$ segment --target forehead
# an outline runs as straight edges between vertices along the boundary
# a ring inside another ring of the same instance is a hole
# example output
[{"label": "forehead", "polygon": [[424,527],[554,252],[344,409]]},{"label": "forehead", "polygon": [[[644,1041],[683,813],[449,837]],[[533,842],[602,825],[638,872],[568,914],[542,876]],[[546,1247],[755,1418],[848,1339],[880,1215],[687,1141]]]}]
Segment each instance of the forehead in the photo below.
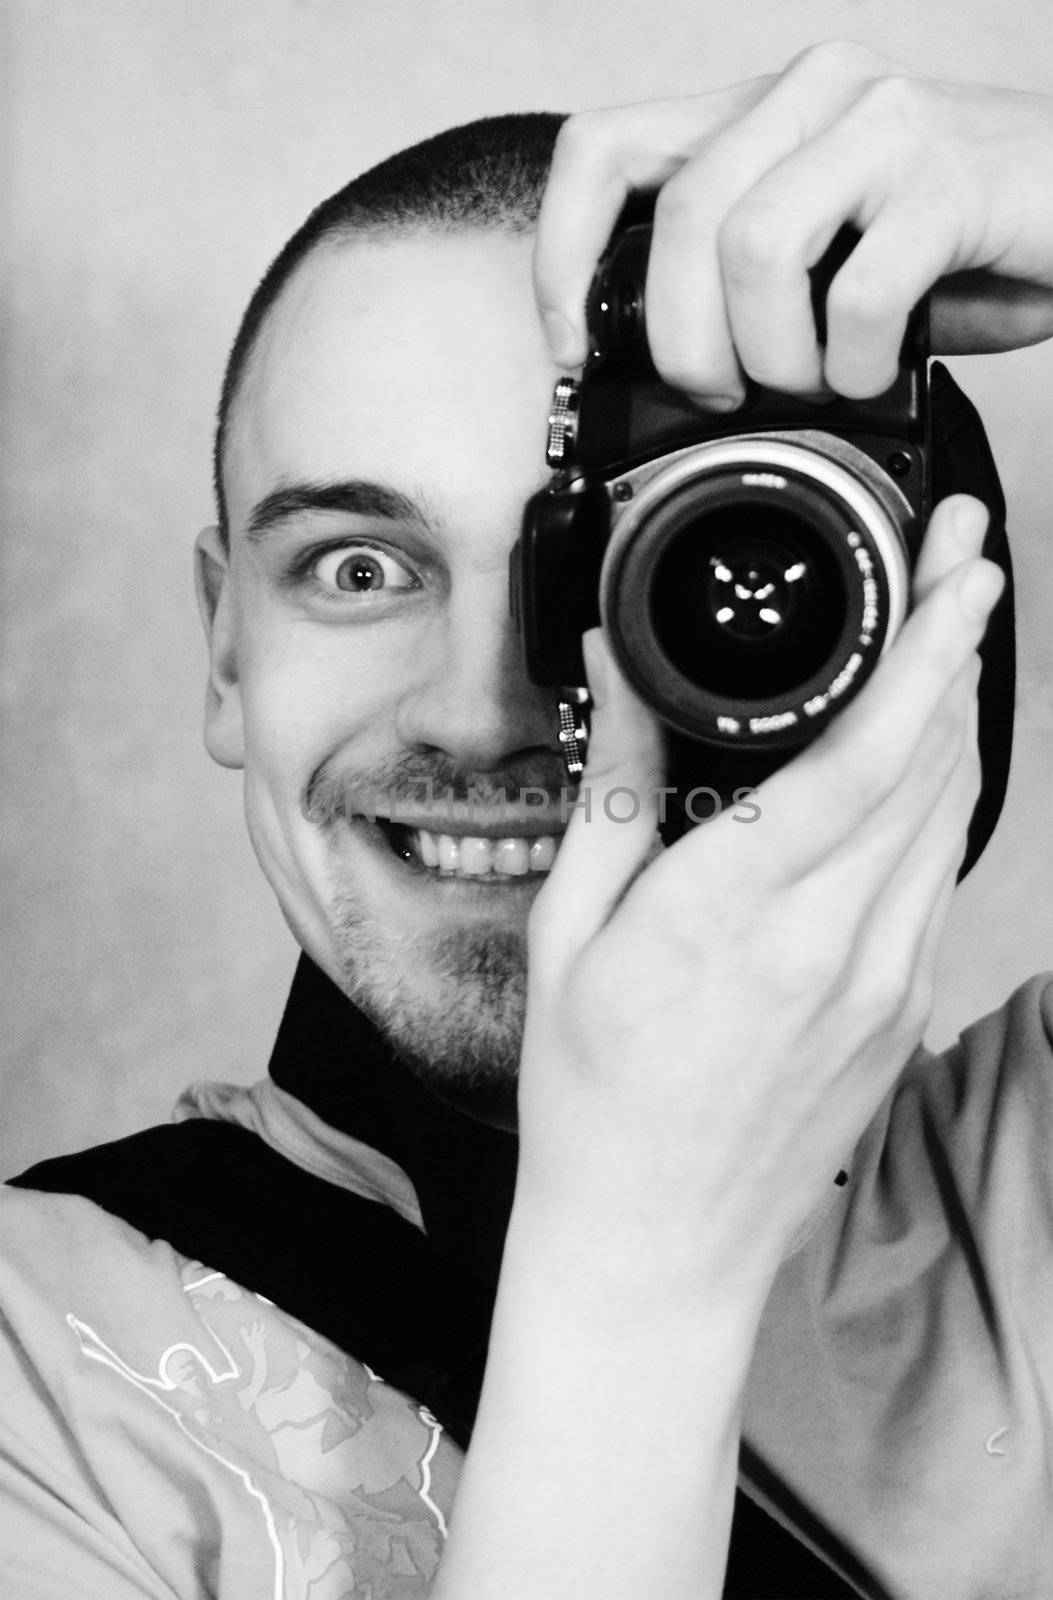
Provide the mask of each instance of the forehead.
[{"label": "forehead", "polygon": [[241,525],[251,504],[280,483],[302,479],[322,482],[354,474],[427,489],[473,477],[483,481],[498,467],[505,478],[541,479],[545,422],[554,374],[539,325],[531,287],[531,237],[479,230],[445,235],[428,233],[323,246],[299,268],[262,325],[231,419],[225,476],[232,527]]}]

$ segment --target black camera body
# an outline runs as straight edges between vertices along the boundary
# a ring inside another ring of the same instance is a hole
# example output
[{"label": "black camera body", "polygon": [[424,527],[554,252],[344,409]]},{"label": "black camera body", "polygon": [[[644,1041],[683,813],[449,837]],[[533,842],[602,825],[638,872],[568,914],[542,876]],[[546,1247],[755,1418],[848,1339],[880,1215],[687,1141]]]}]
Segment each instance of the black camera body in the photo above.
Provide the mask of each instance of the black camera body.
[{"label": "black camera body", "polygon": [[[752,385],[742,406],[729,416],[706,413],[659,379],[649,355],[642,305],[651,227],[645,222],[617,230],[597,272],[586,309],[592,349],[580,382],[560,380],[549,422],[550,485],[529,501],[512,562],[512,600],[531,677],[541,685],[583,685],[581,634],[600,624],[624,675],[667,728],[671,785],[703,784],[729,797],[736,786],[755,784],[815,736],[864,684],[909,612],[911,579],[927,520],[935,500],[958,490],[978,495],[992,510],[985,551],[1010,575],[1002,493],[977,413],[941,366],[929,369],[926,303],[910,317],[894,385],[876,399],[811,402]],[[998,815],[1006,782],[1012,723],[1013,649],[1011,582],[988,629],[980,719],[986,728],[984,817],[969,843],[974,860]],[[826,289],[859,236],[845,229],[813,274],[813,306],[822,343]]]}]

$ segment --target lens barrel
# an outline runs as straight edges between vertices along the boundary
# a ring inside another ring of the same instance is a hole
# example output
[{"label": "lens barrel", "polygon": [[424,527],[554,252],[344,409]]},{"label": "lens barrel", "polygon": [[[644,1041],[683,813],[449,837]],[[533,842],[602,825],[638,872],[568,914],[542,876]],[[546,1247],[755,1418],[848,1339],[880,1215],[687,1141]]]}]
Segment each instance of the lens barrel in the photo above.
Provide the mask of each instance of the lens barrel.
[{"label": "lens barrel", "polygon": [[602,618],[620,665],[639,693],[671,727],[699,741],[728,747],[785,748],[805,742],[861,687],[900,626],[907,608],[911,506],[866,454],[834,435],[795,433],[790,439],[776,434],[726,438],[693,446],[627,476],[631,491],[616,508],[600,582]]}]

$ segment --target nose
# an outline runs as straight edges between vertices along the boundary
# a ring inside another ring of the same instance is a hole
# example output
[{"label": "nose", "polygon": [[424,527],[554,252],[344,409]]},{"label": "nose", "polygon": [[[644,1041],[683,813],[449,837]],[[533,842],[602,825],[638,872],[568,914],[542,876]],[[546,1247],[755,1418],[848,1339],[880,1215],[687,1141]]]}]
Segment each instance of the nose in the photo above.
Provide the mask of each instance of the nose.
[{"label": "nose", "polygon": [[494,563],[452,585],[447,605],[436,614],[410,687],[399,702],[395,726],[403,743],[419,750],[441,751],[465,771],[495,771],[517,759],[559,752],[555,692],[535,686],[526,673],[522,647],[509,610],[507,565]]}]

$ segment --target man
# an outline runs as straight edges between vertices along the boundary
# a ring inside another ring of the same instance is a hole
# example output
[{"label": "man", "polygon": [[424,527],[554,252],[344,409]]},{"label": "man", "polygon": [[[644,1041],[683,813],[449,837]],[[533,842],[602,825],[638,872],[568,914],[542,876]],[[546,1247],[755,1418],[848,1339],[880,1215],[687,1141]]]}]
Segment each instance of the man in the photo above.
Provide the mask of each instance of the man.
[{"label": "man", "polygon": [[[214,758],[242,771],[255,850],[305,954],[265,1085],[189,1091],[177,1125],[27,1173],[7,1202],[4,1488],[13,1517],[9,1590],[31,1596],[697,1596],[721,1593],[738,1459],[748,1492],[827,1563],[802,1579],[811,1593],[1039,1595],[1053,1586],[1043,1422],[1051,1397],[1051,992],[1033,983],[942,1061],[914,1054],[929,1008],[935,954],[976,797],[975,654],[1001,578],[981,557],[984,508],[960,495],[935,510],[916,574],[914,611],[868,685],[819,740],[765,783],[750,827],[728,812],[661,853],[655,844],[662,741],[594,633],[585,644],[595,714],[582,804],[565,823],[553,698],[526,679],[506,607],[507,561],[526,498],[543,483],[542,432],[554,377],[584,356],[581,307],[592,269],[629,190],[658,189],[647,333],[661,375],[712,410],[738,404],[744,375],[793,393],[875,395],[889,384],[910,306],[937,281],[936,349],[1008,348],[1053,332],[1053,108],[1040,98],[918,80],[855,47],[819,46],[770,79],[681,102],[575,117],[555,141],[554,118],[481,124],[379,168],[320,209],[283,252],[255,296],[231,356],[216,447],[221,521],[198,540],[199,591],[211,648],[206,737]],[[825,351],[810,318],[806,269],[846,220],[863,238],[830,287]],[[749,1577],[733,1539],[729,1593],[804,1594],[790,1574]],[[602,800],[616,788],[641,797],[636,818],[615,824]]]}]

